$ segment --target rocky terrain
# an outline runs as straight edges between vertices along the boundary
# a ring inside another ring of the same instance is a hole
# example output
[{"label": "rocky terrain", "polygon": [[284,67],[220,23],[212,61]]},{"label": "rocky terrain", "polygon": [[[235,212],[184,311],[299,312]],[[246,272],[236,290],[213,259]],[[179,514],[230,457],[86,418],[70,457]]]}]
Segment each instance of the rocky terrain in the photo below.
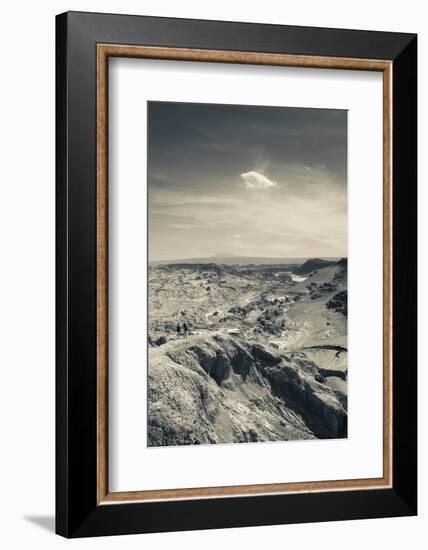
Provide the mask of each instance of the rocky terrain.
[{"label": "rocky terrain", "polygon": [[[347,261],[310,259],[303,263],[244,263],[191,263],[160,264],[149,267],[149,355],[148,378],[148,446],[275,441],[322,438],[342,438],[347,436]],[[188,336],[177,335],[176,326],[185,323],[189,329]]]}]

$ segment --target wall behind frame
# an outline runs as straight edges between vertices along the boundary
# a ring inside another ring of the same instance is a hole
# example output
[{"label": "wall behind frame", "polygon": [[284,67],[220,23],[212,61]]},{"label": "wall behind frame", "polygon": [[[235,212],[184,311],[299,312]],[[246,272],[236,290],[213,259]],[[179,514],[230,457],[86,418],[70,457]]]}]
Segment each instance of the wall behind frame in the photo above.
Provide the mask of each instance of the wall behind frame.
[{"label": "wall behind frame", "polygon": [[[54,15],[67,10],[82,10],[180,17],[216,19],[297,25],[354,28],[420,33],[419,48],[419,86],[425,85],[427,70],[423,63],[428,54],[428,26],[421,1],[409,0],[405,5],[381,0],[375,3],[368,0],[345,4],[339,0],[330,0],[327,5],[313,0],[302,3],[280,3],[270,0],[259,3],[219,0],[214,3],[202,3],[192,0],[177,3],[172,0],[147,0],[143,3],[133,1],[93,0],[86,2],[57,0],[55,1],[8,3],[3,9],[0,25],[1,42],[4,47],[0,109],[1,125],[0,134],[2,157],[0,165],[0,242],[1,252],[0,287],[0,336],[2,447],[0,475],[2,529],[0,533],[0,545],[12,549],[26,547],[59,548],[71,543],[53,535],[54,482]],[[390,550],[406,547],[421,548],[428,525],[426,505],[428,490],[426,473],[420,472],[420,517],[414,518],[252,528],[231,530],[79,540],[76,544],[81,548],[133,548],[146,544],[155,549],[169,547],[192,549],[243,546],[248,549],[284,543],[300,548],[323,547],[351,550],[380,543]],[[423,156],[427,123],[427,109],[420,104],[420,163],[419,182],[424,181],[426,172]],[[427,194],[420,183],[420,253],[427,227],[421,213],[428,211]],[[419,377],[420,405],[420,436],[427,417],[427,406],[421,396],[428,380],[422,369]],[[425,292],[421,292],[420,319],[428,308]],[[424,327],[420,322],[421,365],[426,351],[422,336]],[[424,279],[426,258],[420,256],[420,282]],[[426,442],[420,439],[420,464],[424,461]]]}]

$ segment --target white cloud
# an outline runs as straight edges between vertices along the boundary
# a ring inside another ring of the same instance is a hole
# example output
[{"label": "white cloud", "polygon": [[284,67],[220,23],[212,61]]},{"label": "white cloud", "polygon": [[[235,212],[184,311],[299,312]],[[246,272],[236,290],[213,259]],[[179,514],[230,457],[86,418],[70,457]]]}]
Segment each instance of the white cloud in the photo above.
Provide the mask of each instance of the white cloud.
[{"label": "white cloud", "polygon": [[250,172],[241,173],[240,176],[244,182],[245,186],[249,189],[268,189],[277,185],[277,183],[271,180],[262,174],[258,172],[254,171],[248,171]]}]

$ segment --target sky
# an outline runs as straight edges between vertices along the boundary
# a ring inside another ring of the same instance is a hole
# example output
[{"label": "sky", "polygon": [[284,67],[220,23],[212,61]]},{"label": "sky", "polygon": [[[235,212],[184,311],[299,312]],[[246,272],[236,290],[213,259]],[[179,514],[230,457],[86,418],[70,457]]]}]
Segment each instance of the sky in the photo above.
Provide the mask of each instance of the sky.
[{"label": "sky", "polygon": [[282,258],[347,256],[347,111],[338,110],[161,102],[148,102],[148,193],[149,261],[170,260],[227,255]]}]

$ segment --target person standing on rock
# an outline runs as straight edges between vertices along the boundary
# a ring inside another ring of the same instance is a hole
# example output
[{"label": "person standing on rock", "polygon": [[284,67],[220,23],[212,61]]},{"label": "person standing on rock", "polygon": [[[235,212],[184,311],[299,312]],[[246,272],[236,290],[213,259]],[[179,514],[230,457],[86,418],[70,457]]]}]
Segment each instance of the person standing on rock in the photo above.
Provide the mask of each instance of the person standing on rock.
[{"label": "person standing on rock", "polygon": [[187,338],[188,334],[188,328],[186,323],[183,323],[183,332],[184,338]]},{"label": "person standing on rock", "polygon": [[180,324],[177,324],[176,330],[177,334],[178,339],[179,338],[181,334],[181,329]]}]

